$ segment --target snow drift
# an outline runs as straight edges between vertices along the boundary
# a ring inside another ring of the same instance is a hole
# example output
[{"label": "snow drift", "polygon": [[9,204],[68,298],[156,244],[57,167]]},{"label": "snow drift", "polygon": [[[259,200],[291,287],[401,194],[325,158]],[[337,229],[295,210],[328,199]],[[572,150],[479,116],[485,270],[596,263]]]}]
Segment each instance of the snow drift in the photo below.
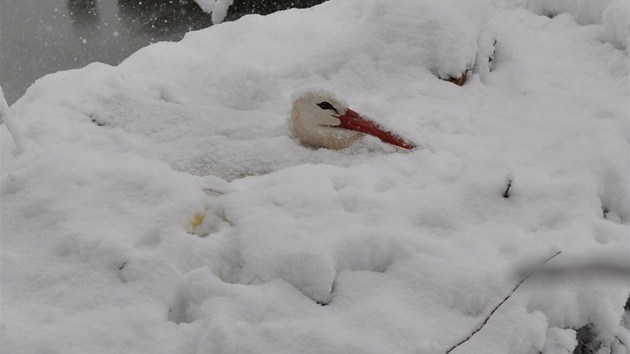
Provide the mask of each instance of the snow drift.
[{"label": "snow drift", "polygon": [[[582,25],[569,11],[550,18],[517,6],[482,1],[334,0],[311,9],[285,11],[264,17],[256,15],[188,34],[180,43],[158,43],[139,51],[115,68],[100,63],[40,78],[11,109],[1,108],[7,129],[2,129],[2,350],[7,353],[61,352],[208,353],[442,353],[468,335],[521,279],[519,273],[559,249],[563,252],[551,262],[554,270],[531,277],[459,351],[469,353],[570,353],[576,345],[576,330],[587,325],[593,327],[602,349],[624,354],[630,335],[622,323],[630,286],[628,282],[629,158],[627,50],[602,40],[606,24]],[[421,147],[407,154],[369,137],[342,151],[306,148],[291,138],[286,124],[292,93],[314,87],[330,90],[373,119],[402,133]],[[469,80],[462,88],[440,79],[469,71]],[[602,21],[616,14],[607,8],[601,10]]]}]

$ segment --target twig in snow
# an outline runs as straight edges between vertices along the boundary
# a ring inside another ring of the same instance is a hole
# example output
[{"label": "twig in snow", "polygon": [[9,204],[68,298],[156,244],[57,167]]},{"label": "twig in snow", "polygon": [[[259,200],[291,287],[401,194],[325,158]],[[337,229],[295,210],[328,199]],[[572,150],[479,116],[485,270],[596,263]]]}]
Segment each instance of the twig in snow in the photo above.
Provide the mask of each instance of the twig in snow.
[{"label": "twig in snow", "polygon": [[258,278],[258,275],[257,275],[249,281],[246,285],[250,285],[252,282]]},{"label": "twig in snow", "polygon": [[630,349],[630,347],[627,346],[625,342],[621,340],[618,336],[613,337],[618,341],[619,341],[621,345],[623,345],[626,349]]},{"label": "twig in snow", "polygon": [[508,179],[508,182],[507,187],[503,195],[504,198],[509,198],[510,196],[509,192],[512,186],[512,182],[514,182],[510,179]]},{"label": "twig in snow", "polygon": [[506,302],[521,285],[529,278],[536,273],[538,269],[542,267],[552,259],[561,253],[561,251],[558,251],[550,257],[541,264],[537,269],[533,270],[516,285],[507,296],[504,297],[502,301],[495,306],[492,310],[486,317],[482,323],[466,338],[461,341],[450,348],[446,353],[447,354],[451,352],[458,347],[469,340],[477,333],[486,325],[490,318],[498,309],[502,304]]},{"label": "twig in snow", "polygon": [[202,190],[207,194],[224,195],[225,193],[209,187],[205,188]]}]

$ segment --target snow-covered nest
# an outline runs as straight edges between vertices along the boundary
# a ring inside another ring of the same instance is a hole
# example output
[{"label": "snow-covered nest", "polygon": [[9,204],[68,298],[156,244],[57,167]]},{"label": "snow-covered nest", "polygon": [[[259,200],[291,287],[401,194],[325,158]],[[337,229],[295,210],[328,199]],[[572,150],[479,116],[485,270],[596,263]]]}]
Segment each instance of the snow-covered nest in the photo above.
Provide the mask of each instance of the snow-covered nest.
[{"label": "snow-covered nest", "polygon": [[[609,40],[608,34],[625,35],[612,6],[623,9],[624,1],[613,1],[598,10],[601,21],[579,22],[574,11],[559,11],[549,18],[529,5],[463,0],[332,0],[314,8],[254,16],[188,34],[180,43],[158,43],[139,51],[117,67],[98,64],[41,78],[12,108],[2,107],[2,352],[17,353],[443,353],[470,334],[522,278],[522,270],[540,263],[558,249],[563,252],[527,281],[493,314],[481,331],[453,352],[467,353],[570,353],[576,345],[575,330],[590,325],[603,352],[627,353],[630,333],[621,325],[630,288],[628,273],[630,204],[629,200],[628,57],[624,38]],[[333,91],[354,108],[421,146],[407,153],[369,137],[342,151],[305,148],[290,137],[286,122],[293,94],[313,87]],[[461,88],[437,77],[455,77],[472,69]],[[604,24],[611,17],[620,25]]]}]

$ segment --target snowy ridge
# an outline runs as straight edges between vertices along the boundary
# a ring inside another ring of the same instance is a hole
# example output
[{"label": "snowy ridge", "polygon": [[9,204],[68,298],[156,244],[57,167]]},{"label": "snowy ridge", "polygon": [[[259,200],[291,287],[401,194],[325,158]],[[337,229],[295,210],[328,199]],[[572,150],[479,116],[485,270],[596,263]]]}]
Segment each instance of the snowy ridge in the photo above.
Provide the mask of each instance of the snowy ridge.
[{"label": "snowy ridge", "polygon": [[[98,64],[41,78],[3,115],[2,142],[2,353],[20,353],[442,353],[469,334],[521,278],[521,273],[559,248],[563,252],[550,262],[548,271],[532,276],[492,317],[482,330],[453,353],[571,353],[577,344],[576,329],[592,325],[603,352],[626,353],[630,337],[623,307],[629,295],[629,200],[628,56],[616,40],[604,41],[602,35],[620,27],[605,25],[612,5],[597,7],[601,21],[582,25],[569,10],[550,18],[529,10],[526,4],[495,4],[489,1],[333,0],[311,9],[285,11],[264,17],[254,16],[191,33],[178,43],[158,43],[137,52],[117,67]],[[293,94],[314,87],[332,91],[352,107],[421,146],[407,153],[368,137],[345,150],[309,149],[292,140],[286,122]],[[440,79],[468,71],[468,80],[462,88]]]},{"label": "snowy ridge", "polygon": [[512,2],[517,3],[541,15],[550,16],[554,16],[564,13],[569,13],[575,18],[576,22],[582,25],[603,24],[600,34],[601,39],[608,42],[620,49],[627,49],[630,14],[630,3],[626,0],[557,0],[553,1],[535,0],[511,0]]}]

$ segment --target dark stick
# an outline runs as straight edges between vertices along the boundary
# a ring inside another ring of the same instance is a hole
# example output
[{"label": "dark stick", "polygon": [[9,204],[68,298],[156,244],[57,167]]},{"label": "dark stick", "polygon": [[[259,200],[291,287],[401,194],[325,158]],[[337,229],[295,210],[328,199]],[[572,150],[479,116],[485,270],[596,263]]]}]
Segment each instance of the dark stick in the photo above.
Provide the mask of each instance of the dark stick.
[{"label": "dark stick", "polygon": [[[469,340],[484,327],[489,320],[491,316],[495,313],[502,304],[506,302],[519,287],[529,278],[537,272],[537,269],[531,271],[526,277],[522,279],[500,303],[494,307],[484,320],[469,336],[450,348],[446,353],[447,354]],[[539,269],[547,263],[552,259],[561,253],[561,251],[557,251],[557,252],[542,263],[538,268]]]},{"label": "dark stick", "polygon": [[626,349],[630,349],[618,336],[613,337],[622,344]]},{"label": "dark stick", "polygon": [[506,189],[503,195],[503,197],[507,199],[508,198],[510,197],[509,191],[512,186],[512,180],[508,180],[507,188]]}]

